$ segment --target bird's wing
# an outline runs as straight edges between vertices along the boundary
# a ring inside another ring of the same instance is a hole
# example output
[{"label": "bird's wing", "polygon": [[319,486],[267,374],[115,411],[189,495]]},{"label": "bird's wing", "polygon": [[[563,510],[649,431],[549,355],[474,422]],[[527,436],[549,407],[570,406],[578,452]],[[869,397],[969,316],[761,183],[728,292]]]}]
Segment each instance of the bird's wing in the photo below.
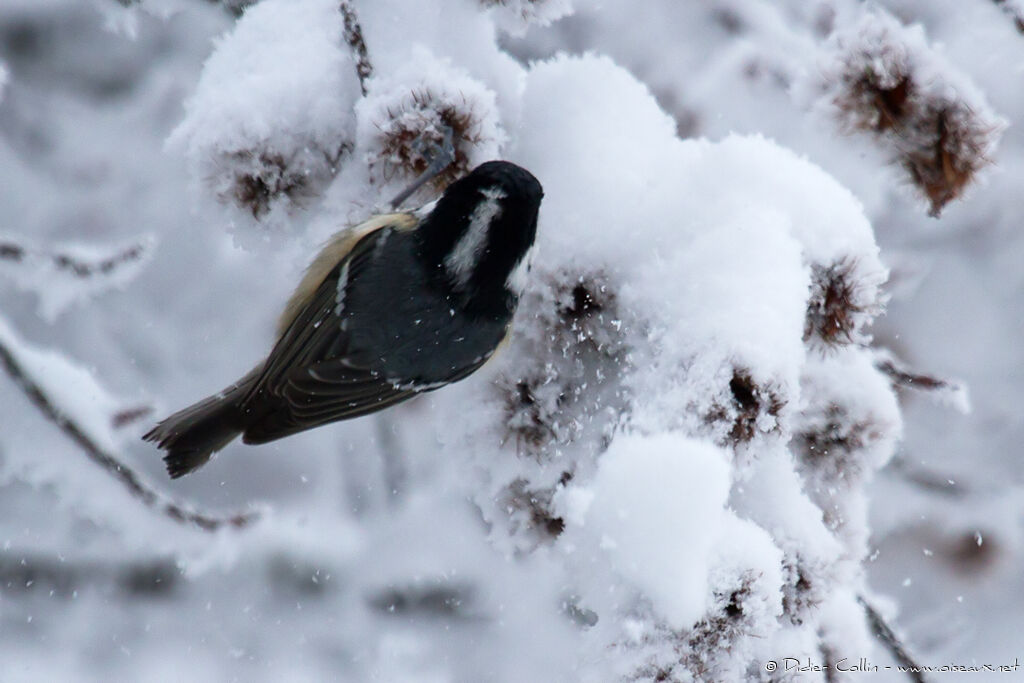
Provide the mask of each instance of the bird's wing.
[{"label": "bird's wing", "polygon": [[[263,443],[330,422],[365,415],[395,404],[437,386],[419,386],[380,376],[369,367],[368,360],[374,358],[377,350],[353,347],[337,313],[339,280],[356,281],[382,239],[386,239],[386,225],[362,236],[327,274],[303,304],[299,306],[268,357],[260,377],[244,403],[243,410],[253,417],[242,436],[245,443]],[[476,370],[487,359],[481,359],[480,363],[466,368],[450,380],[456,381]]]}]

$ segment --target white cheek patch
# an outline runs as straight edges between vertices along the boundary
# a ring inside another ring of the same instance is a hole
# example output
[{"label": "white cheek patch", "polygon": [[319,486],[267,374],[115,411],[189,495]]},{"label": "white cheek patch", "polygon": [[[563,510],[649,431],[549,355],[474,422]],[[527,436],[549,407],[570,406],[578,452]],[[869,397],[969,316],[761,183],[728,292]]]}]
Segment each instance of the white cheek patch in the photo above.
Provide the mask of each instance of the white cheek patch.
[{"label": "white cheek patch", "polygon": [[517,296],[521,295],[525,289],[528,283],[528,275],[532,265],[533,257],[535,253],[535,247],[531,247],[520,260],[510,273],[506,281],[506,289]]},{"label": "white cheek patch", "polygon": [[487,243],[489,229],[495,219],[500,216],[502,209],[500,201],[507,196],[500,188],[493,187],[480,191],[486,199],[479,203],[471,215],[469,225],[444,262],[446,269],[458,286],[466,285]]}]

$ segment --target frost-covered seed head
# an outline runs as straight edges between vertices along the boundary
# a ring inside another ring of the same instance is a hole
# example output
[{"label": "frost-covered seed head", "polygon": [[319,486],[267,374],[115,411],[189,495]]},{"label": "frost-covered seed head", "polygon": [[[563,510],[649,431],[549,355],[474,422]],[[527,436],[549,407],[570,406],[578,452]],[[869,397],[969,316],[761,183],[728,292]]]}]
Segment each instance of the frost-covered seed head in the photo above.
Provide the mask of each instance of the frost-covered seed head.
[{"label": "frost-covered seed head", "polygon": [[[523,533],[528,536],[535,542],[550,543],[564,531],[565,523],[563,519],[552,512],[555,487],[548,487],[537,490],[531,490],[527,481],[523,479],[516,479],[506,490],[506,495],[503,503],[511,518],[511,527],[513,531]],[[572,479],[572,475],[564,471],[559,484],[563,485]]]},{"label": "frost-covered seed head", "polygon": [[440,149],[444,141],[446,128],[451,129],[455,143],[455,161],[444,171],[430,181],[438,191],[468,172],[471,166],[468,148],[483,141],[479,116],[466,98],[445,98],[427,88],[413,90],[401,105],[387,110],[387,120],[378,124],[380,155],[370,161],[371,167],[378,168],[384,180],[390,180],[397,175],[414,177],[424,172],[432,161],[429,150]]},{"label": "frost-covered seed head", "polygon": [[230,198],[242,208],[248,209],[257,220],[269,210],[272,200],[281,195],[292,195],[304,185],[304,176],[289,173],[282,156],[238,152],[234,155],[234,159],[244,162],[246,166],[256,166],[250,172],[240,170],[235,178]]},{"label": "frost-covered seed head", "polygon": [[927,43],[920,32],[901,26],[892,16],[868,14],[855,31],[839,36],[837,61],[831,70],[832,102],[841,124],[850,131],[860,130],[876,134],[880,142],[891,150],[894,163],[905,169],[911,182],[930,204],[930,215],[937,216],[946,204],[960,196],[979,170],[988,164],[1003,126],[971,84],[946,65]]},{"label": "frost-covered seed head", "polygon": [[[554,309],[546,298],[543,309],[534,308],[541,299],[531,297],[521,306],[524,311],[532,311],[533,323],[540,327],[538,348],[530,355],[532,369],[514,378],[503,378],[496,383],[504,397],[506,440],[513,440],[520,449],[538,455],[552,444],[570,442],[581,429],[580,417],[595,415],[602,407],[597,405],[582,406],[582,416],[567,407],[588,399],[582,388],[589,383],[587,356],[596,354],[595,362],[601,362],[612,370],[621,370],[624,334],[618,321],[615,299],[602,274],[572,276],[565,274],[549,284],[553,292]],[[595,381],[602,384],[613,375],[610,371]]]},{"label": "frost-covered seed head", "polygon": [[841,74],[842,89],[836,96],[834,102],[846,117],[846,123],[850,128],[868,131],[882,132],[903,125],[909,109],[909,101],[913,86],[905,60],[898,55],[885,55],[879,58],[862,53],[856,56],[866,64],[862,67],[852,66]]},{"label": "frost-covered seed head", "polygon": [[714,593],[712,608],[688,630],[673,629],[663,624],[656,624],[639,645],[648,645],[663,642],[672,642],[672,661],[665,661],[664,657],[650,658],[636,669],[629,677],[630,681],[655,681],[678,682],[695,680],[708,682],[721,680],[722,672],[719,659],[728,655],[735,641],[749,635],[754,626],[753,615],[757,610],[750,607],[749,602],[756,599],[755,578],[748,573],[733,589]]},{"label": "frost-covered seed head", "polygon": [[931,204],[930,214],[937,217],[947,203],[959,197],[978,171],[991,162],[985,151],[991,146],[988,138],[998,130],[993,125],[977,119],[971,110],[961,103],[939,103],[938,106],[926,106],[914,123],[912,139],[915,143],[905,151],[903,163],[915,185],[920,189]]},{"label": "frost-covered seed head", "polygon": [[811,270],[811,290],[804,330],[804,341],[818,340],[827,346],[841,346],[861,340],[859,330],[877,311],[878,306],[868,306],[864,292],[867,288],[862,288],[856,277],[857,269],[856,260],[842,259],[828,265],[814,264]]},{"label": "frost-covered seed head", "polygon": [[[750,442],[760,430],[758,423],[763,416],[778,417],[785,403],[772,389],[757,385],[748,370],[736,367],[728,384],[729,394],[731,399],[727,405],[715,404],[713,408],[705,417],[705,421],[714,428],[718,425],[724,424],[727,430],[723,445],[738,445]],[[776,422],[771,431],[777,431],[778,427]]]},{"label": "frost-covered seed head", "polygon": [[351,144],[345,143],[334,155],[318,154],[311,148],[306,148],[300,153],[287,156],[275,151],[254,149],[225,153],[220,156],[215,165],[217,169],[210,179],[210,185],[222,187],[218,195],[219,199],[226,203],[232,203],[249,212],[257,220],[263,217],[278,203],[300,204],[303,200],[312,197],[335,172],[342,156],[351,151]]},{"label": "frost-covered seed head", "polygon": [[880,440],[883,436],[879,425],[867,419],[853,419],[843,407],[833,403],[824,408],[819,418],[813,421],[813,425],[794,436],[795,451],[805,465],[827,477],[833,484],[845,481],[848,486],[860,480],[865,468],[861,451]]}]

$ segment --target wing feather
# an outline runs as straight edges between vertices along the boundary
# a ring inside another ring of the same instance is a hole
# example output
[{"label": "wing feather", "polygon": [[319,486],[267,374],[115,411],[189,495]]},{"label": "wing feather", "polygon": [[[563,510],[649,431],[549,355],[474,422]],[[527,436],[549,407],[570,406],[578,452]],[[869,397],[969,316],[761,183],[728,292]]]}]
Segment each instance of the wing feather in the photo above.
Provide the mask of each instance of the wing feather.
[{"label": "wing feather", "polygon": [[266,361],[262,373],[245,401],[244,409],[254,417],[243,434],[245,443],[264,443],[326,423],[370,413],[412,397],[420,391],[413,387],[399,388],[356,360],[359,356],[366,358],[368,352],[349,354],[349,339],[335,314],[339,273],[347,264],[350,278],[358,278],[359,271],[390,225],[384,224],[363,235],[327,274],[302,306],[297,307]]}]

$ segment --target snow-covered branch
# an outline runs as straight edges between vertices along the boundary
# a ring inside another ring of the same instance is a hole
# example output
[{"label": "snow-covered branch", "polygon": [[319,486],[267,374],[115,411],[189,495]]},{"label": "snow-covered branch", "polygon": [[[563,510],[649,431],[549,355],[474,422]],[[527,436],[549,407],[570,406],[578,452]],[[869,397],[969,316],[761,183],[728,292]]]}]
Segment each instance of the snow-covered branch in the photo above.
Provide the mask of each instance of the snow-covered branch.
[{"label": "snow-covered branch", "polygon": [[33,244],[25,239],[7,234],[0,236],[0,273],[12,279],[19,288],[32,291],[38,296],[40,313],[46,320],[53,320],[69,306],[111,289],[121,287],[138,275],[152,255],[155,240],[150,235],[121,246],[103,247],[79,244],[65,244],[54,247]]},{"label": "snow-covered branch", "polygon": [[922,668],[908,650],[906,646],[881,614],[864,596],[860,595],[856,599],[863,609],[871,628],[872,634],[879,640],[902,667],[910,680],[916,683],[926,683],[926,678],[922,672]]},{"label": "snow-covered branch", "polygon": [[366,44],[362,29],[355,9],[351,0],[341,0],[339,8],[343,18],[344,26],[344,38],[355,56],[355,67],[359,80],[361,91],[364,97],[367,93],[367,81],[373,74],[373,68],[369,58]]},{"label": "snow-covered branch", "polygon": [[[214,531],[224,528],[243,528],[258,519],[258,512],[239,513],[223,517],[200,512],[168,499],[144,482],[143,478],[121,459],[100,445],[90,433],[90,427],[78,420],[70,409],[55,398],[33,370],[42,361],[39,352],[26,348],[4,322],[0,319],[0,361],[9,377],[37,409],[79,447],[88,458],[110,475],[143,505],[180,523],[192,525],[205,531]],[[50,377],[51,382],[66,383],[67,377]],[[70,402],[86,400],[85,396],[70,396]]]}]

